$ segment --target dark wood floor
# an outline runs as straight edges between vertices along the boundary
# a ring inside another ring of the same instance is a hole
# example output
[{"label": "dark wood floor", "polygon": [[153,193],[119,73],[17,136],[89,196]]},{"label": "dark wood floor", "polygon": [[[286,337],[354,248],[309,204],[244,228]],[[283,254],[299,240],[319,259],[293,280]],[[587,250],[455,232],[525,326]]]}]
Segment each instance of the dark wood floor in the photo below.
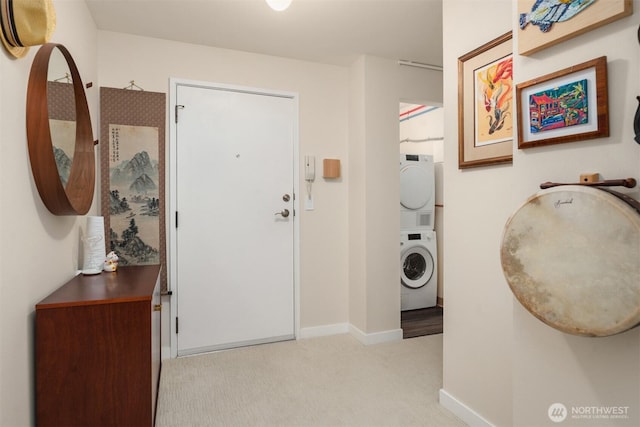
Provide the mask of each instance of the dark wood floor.
[{"label": "dark wood floor", "polygon": [[410,338],[427,335],[438,334],[443,333],[443,308],[438,306],[429,308],[405,311],[401,311],[401,327],[403,330],[403,338]]}]

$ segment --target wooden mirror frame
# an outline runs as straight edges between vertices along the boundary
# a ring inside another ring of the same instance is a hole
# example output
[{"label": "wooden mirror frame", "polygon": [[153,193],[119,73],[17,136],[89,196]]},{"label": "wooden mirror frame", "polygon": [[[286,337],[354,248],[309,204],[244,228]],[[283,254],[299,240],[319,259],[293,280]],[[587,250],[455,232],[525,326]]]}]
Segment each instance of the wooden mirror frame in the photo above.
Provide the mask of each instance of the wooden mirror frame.
[{"label": "wooden mirror frame", "polygon": [[[26,106],[26,123],[29,154],[32,172],[40,197],[49,211],[56,215],[83,215],[88,212],[93,200],[95,184],[95,161],[93,137],[90,116],[82,81],[72,56],[62,44],[48,43],[43,45],[36,54],[31,69],[28,84]],[[51,55],[56,48],[62,53],[69,67],[73,83],[76,117],[76,133],[73,160],[66,188],[62,184],[55,159],[49,121],[47,84],[49,63]]]}]

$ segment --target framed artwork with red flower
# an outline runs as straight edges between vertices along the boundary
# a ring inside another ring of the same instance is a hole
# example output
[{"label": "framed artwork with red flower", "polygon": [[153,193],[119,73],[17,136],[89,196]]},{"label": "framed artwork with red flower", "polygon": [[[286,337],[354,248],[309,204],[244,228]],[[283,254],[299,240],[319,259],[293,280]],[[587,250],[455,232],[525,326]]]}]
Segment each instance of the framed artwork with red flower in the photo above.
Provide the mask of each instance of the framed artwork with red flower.
[{"label": "framed artwork with red flower", "polygon": [[514,117],[512,57],[512,33],[508,32],[497,38],[458,58],[458,70],[459,76],[458,97],[459,169],[513,162],[512,161],[513,129]]}]

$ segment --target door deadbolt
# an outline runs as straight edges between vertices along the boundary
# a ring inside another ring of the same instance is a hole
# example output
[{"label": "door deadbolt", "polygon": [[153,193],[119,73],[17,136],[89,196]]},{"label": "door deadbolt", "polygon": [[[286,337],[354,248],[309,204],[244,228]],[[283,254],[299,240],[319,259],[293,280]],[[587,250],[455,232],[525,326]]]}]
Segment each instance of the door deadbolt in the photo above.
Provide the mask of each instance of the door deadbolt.
[{"label": "door deadbolt", "polygon": [[290,200],[290,195],[288,194],[284,194],[282,198],[284,200],[282,201],[289,202]]},{"label": "door deadbolt", "polygon": [[290,214],[289,210],[288,209],[284,209],[280,212],[276,212],[275,215],[280,215],[285,218],[289,216]]}]

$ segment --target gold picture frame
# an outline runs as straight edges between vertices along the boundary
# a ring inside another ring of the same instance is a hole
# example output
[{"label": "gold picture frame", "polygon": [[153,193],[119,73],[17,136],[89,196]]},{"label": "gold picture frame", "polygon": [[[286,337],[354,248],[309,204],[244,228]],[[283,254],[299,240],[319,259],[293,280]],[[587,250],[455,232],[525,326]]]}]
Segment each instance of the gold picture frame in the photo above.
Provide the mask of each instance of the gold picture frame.
[{"label": "gold picture frame", "polygon": [[521,83],[516,86],[518,129],[518,149],[578,141],[609,136],[609,125],[607,79],[607,64],[606,55],[598,58]]},{"label": "gold picture frame", "polygon": [[[615,0],[585,1],[571,10],[572,2],[524,0],[518,0],[518,15],[519,19],[518,40],[518,53],[522,55],[529,55],[556,44],[617,20],[633,13],[632,0]],[[551,15],[560,16],[553,21],[545,20]]]},{"label": "gold picture frame", "polygon": [[513,132],[514,114],[512,66],[512,32],[510,31],[458,58],[458,153],[460,169],[499,164],[511,163],[513,150]]}]

